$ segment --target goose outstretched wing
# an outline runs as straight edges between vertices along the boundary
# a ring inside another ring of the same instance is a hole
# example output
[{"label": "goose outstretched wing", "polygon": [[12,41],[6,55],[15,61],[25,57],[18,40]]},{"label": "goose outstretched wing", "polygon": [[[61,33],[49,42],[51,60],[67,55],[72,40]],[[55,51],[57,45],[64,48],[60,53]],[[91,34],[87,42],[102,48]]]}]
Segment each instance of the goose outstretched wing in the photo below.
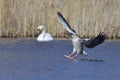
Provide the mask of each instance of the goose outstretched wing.
[{"label": "goose outstretched wing", "polygon": [[66,30],[72,34],[76,34],[75,30],[71,28],[67,21],[66,20],[60,12],[58,12],[58,16],[60,21],[63,25]]},{"label": "goose outstretched wing", "polygon": [[92,38],[88,40],[83,40],[83,45],[84,43],[85,47],[89,48],[93,48],[98,45],[104,42],[105,40],[105,36],[104,32],[100,32],[99,35],[94,38]]}]

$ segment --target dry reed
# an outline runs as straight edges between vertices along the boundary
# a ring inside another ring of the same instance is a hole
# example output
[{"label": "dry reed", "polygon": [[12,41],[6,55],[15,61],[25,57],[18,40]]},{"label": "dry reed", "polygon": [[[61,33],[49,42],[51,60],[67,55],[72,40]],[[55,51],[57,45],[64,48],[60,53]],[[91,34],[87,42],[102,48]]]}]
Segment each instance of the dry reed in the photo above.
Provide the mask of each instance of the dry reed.
[{"label": "dry reed", "polygon": [[96,36],[100,31],[104,31],[105,32],[107,37],[113,39],[120,38],[120,0],[0,0],[0,37],[36,37],[37,35],[36,31],[37,27],[37,26],[41,25],[41,24],[46,26],[47,30],[47,32],[49,32],[55,37],[61,37],[60,32],[64,30],[61,24],[58,20],[57,13],[57,11],[60,11],[65,17],[72,27],[73,29],[74,27],[80,37],[87,37]]}]

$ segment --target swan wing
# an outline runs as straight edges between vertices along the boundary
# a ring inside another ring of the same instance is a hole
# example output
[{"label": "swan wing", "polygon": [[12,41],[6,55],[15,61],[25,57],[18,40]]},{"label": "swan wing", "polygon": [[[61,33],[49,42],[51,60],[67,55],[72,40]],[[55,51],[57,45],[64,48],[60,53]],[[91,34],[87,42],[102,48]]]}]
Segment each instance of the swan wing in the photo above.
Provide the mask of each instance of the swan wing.
[{"label": "swan wing", "polygon": [[45,32],[44,39],[45,41],[49,41],[53,40],[52,36],[50,35],[52,34],[46,33]]}]

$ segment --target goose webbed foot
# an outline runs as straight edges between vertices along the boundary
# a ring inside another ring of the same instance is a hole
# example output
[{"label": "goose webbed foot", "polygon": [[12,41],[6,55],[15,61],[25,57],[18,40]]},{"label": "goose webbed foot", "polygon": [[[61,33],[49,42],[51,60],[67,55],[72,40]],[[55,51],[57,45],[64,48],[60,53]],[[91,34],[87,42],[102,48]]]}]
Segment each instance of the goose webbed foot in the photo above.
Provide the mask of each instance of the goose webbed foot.
[{"label": "goose webbed foot", "polygon": [[73,59],[77,57],[77,55],[71,56],[73,55],[63,55],[69,59]]}]

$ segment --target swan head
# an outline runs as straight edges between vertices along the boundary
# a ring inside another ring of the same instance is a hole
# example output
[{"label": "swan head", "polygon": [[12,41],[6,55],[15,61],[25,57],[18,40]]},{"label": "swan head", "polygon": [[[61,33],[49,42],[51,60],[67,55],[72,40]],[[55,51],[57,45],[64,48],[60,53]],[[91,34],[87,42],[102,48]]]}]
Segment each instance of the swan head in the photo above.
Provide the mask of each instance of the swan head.
[{"label": "swan head", "polygon": [[37,27],[38,30],[43,31],[45,29],[44,25],[41,25]]}]

